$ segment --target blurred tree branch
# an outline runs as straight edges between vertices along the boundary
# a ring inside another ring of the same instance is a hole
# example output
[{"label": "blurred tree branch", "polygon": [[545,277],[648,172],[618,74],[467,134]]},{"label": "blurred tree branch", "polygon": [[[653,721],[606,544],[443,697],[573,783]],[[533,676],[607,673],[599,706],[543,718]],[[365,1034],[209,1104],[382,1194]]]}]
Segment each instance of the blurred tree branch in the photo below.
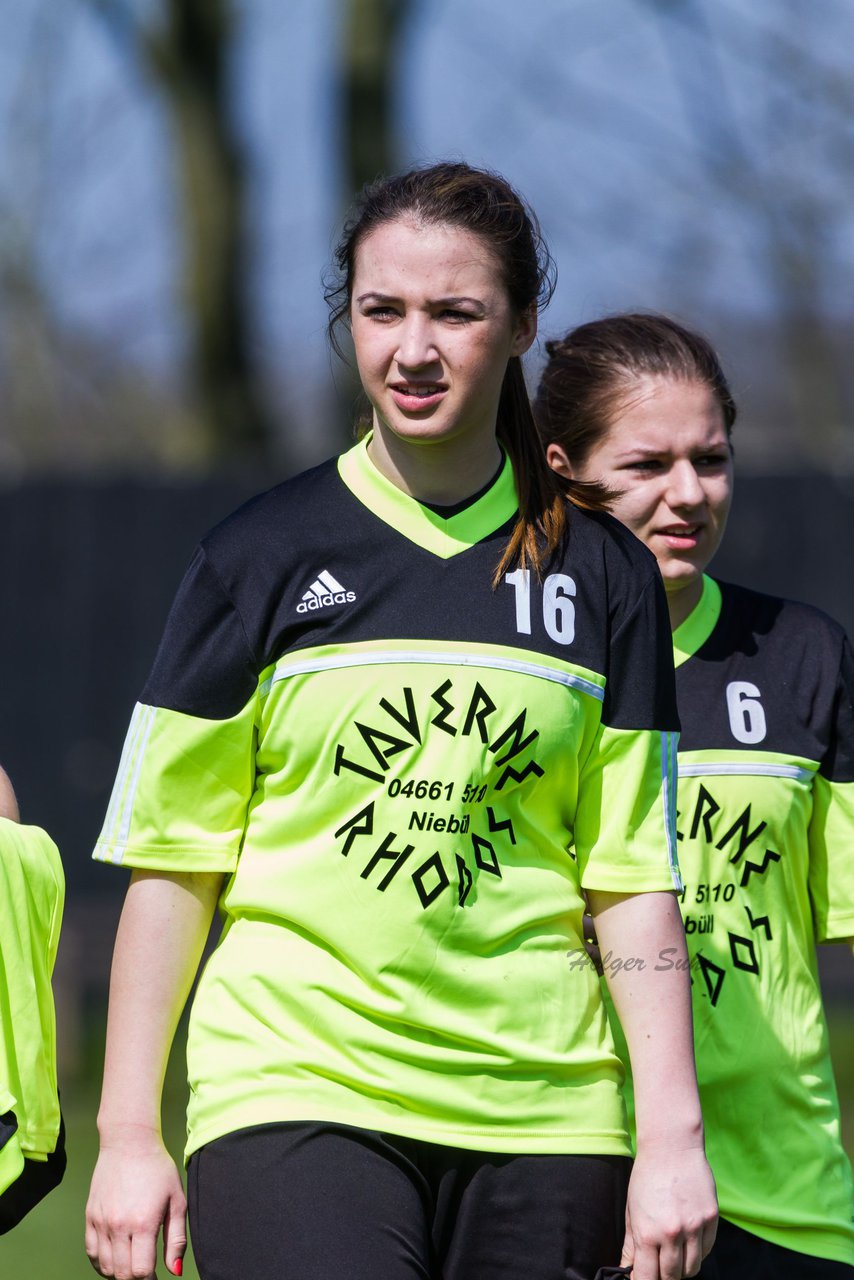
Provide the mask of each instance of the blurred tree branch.
[{"label": "blurred tree branch", "polygon": [[341,95],[344,129],[344,181],[347,198],[380,175],[393,171],[399,160],[395,108],[392,99],[393,81],[402,30],[412,11],[412,0],[345,0],[341,65]]},{"label": "blurred tree branch", "polygon": [[[779,374],[790,381],[803,438],[819,456],[831,454],[848,414],[848,379],[840,361],[841,352],[830,329],[822,292],[821,268],[824,240],[841,210],[846,218],[850,200],[847,177],[836,191],[805,186],[799,172],[785,160],[786,131],[794,114],[816,113],[816,131],[825,132],[833,120],[836,143],[848,156],[843,172],[850,175],[854,149],[850,126],[851,86],[808,45],[792,41],[784,31],[766,24],[753,33],[761,55],[751,59],[752,74],[765,80],[767,117],[751,135],[750,147],[733,104],[704,0],[645,0],[658,18],[659,31],[696,145],[696,154],[717,190],[737,209],[757,224],[767,286],[776,303],[775,314],[782,336],[784,361]],[[751,21],[749,13],[729,7],[729,21]],[[774,87],[785,86],[785,102],[774,102]]]},{"label": "blurred tree branch", "polygon": [[89,0],[124,56],[135,58],[159,90],[171,120],[184,229],[184,293],[192,331],[193,389],[215,461],[261,461],[271,453],[272,431],[251,357],[246,289],[246,188],[244,155],[232,115],[228,78],[235,26],[233,7],[229,0],[162,0],[160,17],[145,24],[127,0]]}]

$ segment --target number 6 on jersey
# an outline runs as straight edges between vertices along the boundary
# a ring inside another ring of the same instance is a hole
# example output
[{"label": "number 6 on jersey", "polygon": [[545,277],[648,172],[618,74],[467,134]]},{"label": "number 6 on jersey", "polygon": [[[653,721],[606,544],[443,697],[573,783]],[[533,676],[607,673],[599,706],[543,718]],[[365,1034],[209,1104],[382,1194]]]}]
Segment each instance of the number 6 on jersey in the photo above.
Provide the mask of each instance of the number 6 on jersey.
[{"label": "number 6 on jersey", "polygon": [[760,701],[760,689],[752,683],[745,681],[734,681],[726,685],[726,697],[731,731],[736,740],[745,744],[756,744],[764,739],[767,730],[765,714]]}]

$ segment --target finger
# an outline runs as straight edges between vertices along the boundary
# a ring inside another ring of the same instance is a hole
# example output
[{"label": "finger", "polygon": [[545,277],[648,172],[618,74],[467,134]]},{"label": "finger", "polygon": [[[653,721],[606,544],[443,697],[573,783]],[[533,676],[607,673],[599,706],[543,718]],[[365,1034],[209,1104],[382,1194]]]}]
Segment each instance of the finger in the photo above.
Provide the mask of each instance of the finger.
[{"label": "finger", "polygon": [[183,1257],[187,1246],[186,1223],[186,1203],[182,1200],[172,1199],[170,1203],[168,1215],[164,1223],[164,1259],[167,1267],[173,1275],[181,1276],[183,1268]]},{"label": "finger", "polygon": [[683,1257],[683,1273],[685,1277],[693,1277],[699,1273],[703,1258],[702,1247],[702,1232],[698,1231],[691,1233],[684,1242]]},{"label": "finger", "polygon": [[131,1243],[129,1235],[124,1233],[107,1237],[106,1244],[102,1243],[101,1254],[101,1261],[103,1269],[103,1274],[113,1277],[117,1280],[132,1280]]},{"label": "finger", "polygon": [[702,1257],[705,1258],[709,1253],[714,1245],[717,1233],[718,1222],[718,1218],[716,1215],[711,1222],[707,1223],[703,1230],[702,1236],[701,1251]]},{"label": "finger", "polygon": [[659,1268],[660,1280],[681,1280],[685,1274],[683,1244],[681,1238],[674,1240],[665,1240],[661,1245],[659,1251]]},{"label": "finger", "polygon": [[659,1252],[657,1246],[645,1245],[635,1242],[634,1258],[632,1262],[632,1280],[660,1280],[659,1261]]},{"label": "finger", "polygon": [[626,1267],[632,1265],[635,1254],[635,1246],[634,1237],[632,1231],[630,1216],[627,1208],[626,1215],[626,1228],[621,1255],[620,1266]]},{"label": "finger", "polygon": [[100,1271],[99,1262],[99,1240],[97,1228],[87,1213],[84,1237],[84,1244],[85,1250],[91,1264],[96,1271]]},{"label": "finger", "polygon": [[106,1232],[100,1232],[94,1258],[90,1257],[93,1266],[100,1275],[110,1277],[114,1276],[112,1243]]},{"label": "finger", "polygon": [[131,1240],[130,1251],[130,1268],[129,1276],[134,1280],[156,1280],[155,1270],[156,1266],[156,1236],[147,1232],[133,1235]]}]

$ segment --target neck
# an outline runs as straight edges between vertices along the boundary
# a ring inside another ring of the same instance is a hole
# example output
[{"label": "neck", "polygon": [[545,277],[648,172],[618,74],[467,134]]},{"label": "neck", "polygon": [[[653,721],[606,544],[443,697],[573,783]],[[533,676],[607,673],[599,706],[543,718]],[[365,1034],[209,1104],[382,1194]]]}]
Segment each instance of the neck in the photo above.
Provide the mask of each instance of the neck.
[{"label": "neck", "polygon": [[702,576],[676,591],[667,591],[667,600],[671,627],[674,632],[688,617],[700,601],[703,593],[703,579]]},{"label": "neck", "polygon": [[486,441],[482,438],[421,442],[403,441],[375,421],[373,436],[368,446],[368,454],[373,464],[382,475],[402,491],[418,500],[439,505],[450,505],[462,501],[486,486],[495,474],[501,462],[501,451],[494,433]]}]

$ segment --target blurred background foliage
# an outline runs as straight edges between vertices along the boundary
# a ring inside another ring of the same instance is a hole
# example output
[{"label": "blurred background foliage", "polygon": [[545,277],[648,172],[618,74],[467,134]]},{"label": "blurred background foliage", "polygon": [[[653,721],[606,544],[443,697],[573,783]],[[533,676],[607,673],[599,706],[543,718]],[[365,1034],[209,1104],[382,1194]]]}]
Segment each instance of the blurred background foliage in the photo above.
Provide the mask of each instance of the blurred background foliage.
[{"label": "blurred background foliage", "polygon": [[[91,1160],[109,954],[124,876],[90,866],[88,855],[104,811],[131,705],[142,684],[184,563],[200,533],[253,491],[342,449],[350,437],[357,384],[328,354],[322,284],[340,223],[356,189],[376,175],[411,163],[459,157],[506,173],[537,211],[559,269],[558,291],[541,325],[544,338],[616,309],[661,309],[708,333],[720,350],[741,410],[736,433],[739,488],[720,574],[821,605],[854,627],[853,313],[854,7],[840,0],[805,9],[797,0],[529,0],[223,0],[18,0],[0,48],[0,553],[5,593],[0,755],[19,791],[25,819],[47,826],[62,848],[70,891],[56,980],[71,1161],[68,1182],[0,1246],[3,1273],[75,1278],[90,1273],[77,1243]],[[850,1151],[854,1139],[854,1039],[850,953],[828,948],[823,964]],[[167,1092],[167,1129],[178,1152],[184,1091],[178,1048]],[[527,366],[532,386],[543,354],[540,343]]]},{"label": "blurred background foliage", "polygon": [[0,459],[6,479],[23,474],[205,473],[227,466],[300,466],[334,451],[347,436],[352,385],[345,373],[335,397],[324,338],[320,279],[339,217],[362,182],[400,165],[452,154],[508,173],[539,213],[561,270],[559,291],[544,328],[550,333],[611,309],[661,307],[706,329],[722,350],[750,425],[738,447],[745,467],[853,470],[850,284],[854,244],[849,188],[854,162],[854,10],[843,0],[827,0],[808,15],[792,0],[536,0],[521,13],[510,0],[198,0],[18,0],[16,26],[0,56],[0,279]]}]

